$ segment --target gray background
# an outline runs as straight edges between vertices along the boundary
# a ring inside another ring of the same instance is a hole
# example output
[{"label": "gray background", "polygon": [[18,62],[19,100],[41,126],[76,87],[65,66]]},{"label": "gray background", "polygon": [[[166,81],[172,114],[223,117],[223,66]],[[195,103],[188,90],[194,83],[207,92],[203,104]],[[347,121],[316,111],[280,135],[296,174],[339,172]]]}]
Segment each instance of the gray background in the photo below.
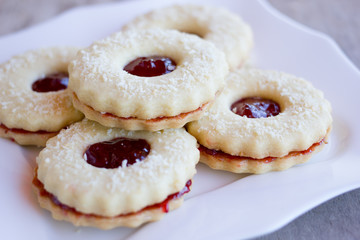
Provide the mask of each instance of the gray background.
[{"label": "gray background", "polygon": [[[310,27],[321,31],[331,36],[340,46],[345,53],[359,69],[360,67],[360,0],[268,0],[272,5],[283,13],[300,22]],[[282,228],[275,232],[262,237],[256,238],[261,240],[270,239],[360,239],[360,189],[356,189],[326,202],[301,216]],[[66,10],[75,6],[85,5],[108,2],[117,2],[113,0],[29,0],[25,1],[15,0],[0,0],[0,36],[16,31],[46,20]],[[358,108],[353,111],[359,111]]]}]

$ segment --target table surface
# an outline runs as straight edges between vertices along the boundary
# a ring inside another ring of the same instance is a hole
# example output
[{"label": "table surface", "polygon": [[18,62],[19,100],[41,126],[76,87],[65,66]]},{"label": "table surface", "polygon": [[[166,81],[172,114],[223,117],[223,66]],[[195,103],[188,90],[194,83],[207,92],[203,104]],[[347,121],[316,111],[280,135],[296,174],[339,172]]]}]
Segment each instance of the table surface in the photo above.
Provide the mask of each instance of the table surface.
[{"label": "table surface", "polygon": [[[314,29],[322,31],[332,37],[340,46],[345,53],[356,66],[360,69],[360,14],[357,13],[360,8],[360,0],[268,0],[276,8],[293,19]],[[324,203],[299,217],[280,229],[270,234],[257,238],[261,240],[270,239],[360,239],[360,189],[357,189],[341,195]],[[0,0],[0,36],[17,31],[32,25],[46,20],[70,8],[77,6],[108,2],[116,2],[112,0],[29,0],[25,1],[9,0]]]}]

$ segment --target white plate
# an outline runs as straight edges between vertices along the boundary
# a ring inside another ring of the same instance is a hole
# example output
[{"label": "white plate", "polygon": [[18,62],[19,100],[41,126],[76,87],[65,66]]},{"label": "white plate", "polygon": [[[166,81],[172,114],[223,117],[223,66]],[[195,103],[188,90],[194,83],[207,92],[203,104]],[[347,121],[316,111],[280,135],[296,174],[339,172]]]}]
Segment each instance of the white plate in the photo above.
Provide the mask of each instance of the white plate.
[{"label": "white plate", "polygon": [[[48,212],[40,208],[31,190],[31,182],[35,165],[35,158],[39,150],[35,148],[20,147],[8,140],[0,139],[0,185],[1,197],[0,210],[2,217],[0,221],[1,233],[4,239],[18,239],[33,238],[38,240],[55,239],[182,239],[237,239],[258,236],[275,230],[317,205],[335,196],[360,186],[360,128],[358,122],[360,115],[358,107],[360,83],[360,73],[332,40],[322,34],[309,29],[281,15],[264,1],[242,0],[223,0],[219,1],[201,1],[215,5],[222,5],[241,15],[253,27],[255,36],[254,63],[261,68],[282,70],[305,78],[324,91],[326,97],[331,101],[333,108],[334,125],[330,143],[325,150],[306,164],[300,165],[283,172],[274,172],[262,175],[241,176],[224,172],[214,171],[200,164],[195,179],[192,191],[181,208],[166,215],[162,221],[149,224],[137,229],[120,228],[109,231],[103,231],[91,228],[77,228],[68,223],[53,220]],[[151,9],[168,4],[161,1],[136,1],[79,8],[69,11],[50,21],[0,39],[0,63],[14,55],[33,48],[56,45],[74,45],[85,46],[119,29],[122,25],[135,16]]]}]

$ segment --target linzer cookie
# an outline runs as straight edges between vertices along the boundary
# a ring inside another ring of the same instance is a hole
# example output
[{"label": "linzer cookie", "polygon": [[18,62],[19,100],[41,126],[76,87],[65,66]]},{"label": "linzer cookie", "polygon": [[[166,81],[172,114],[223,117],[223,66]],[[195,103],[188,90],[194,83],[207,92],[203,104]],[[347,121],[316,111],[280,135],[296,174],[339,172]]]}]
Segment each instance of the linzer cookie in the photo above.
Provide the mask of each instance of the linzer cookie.
[{"label": "linzer cookie", "polygon": [[69,67],[70,78],[69,83],[72,93],[74,106],[84,113],[86,117],[109,127],[118,127],[130,130],[147,130],[154,131],[169,128],[180,128],[190,121],[196,120],[200,118],[213,101],[216,95],[223,87],[228,70],[224,54],[211,43],[194,36],[173,30],[151,29],[147,30],[134,30],[117,33],[105,39],[96,42],[88,48],[80,51]]},{"label": "linzer cookie", "polygon": [[64,127],[83,118],[83,114],[74,108],[67,88],[68,78],[68,74],[67,69],[69,61],[74,57],[78,49],[71,47],[55,47],[53,48],[41,49],[27,52],[21,55],[16,56],[0,66],[0,83],[1,87],[0,96],[0,136],[12,139],[18,143],[24,145],[30,145],[45,146],[46,140],[55,135]]},{"label": "linzer cookie", "polygon": [[76,123],[49,140],[46,147],[40,153],[37,159],[38,166],[33,183],[34,188],[41,206],[49,210],[55,219],[69,221],[78,226],[91,226],[103,229],[109,229],[120,226],[135,227],[147,222],[159,220],[169,211],[179,207],[182,203],[184,194],[190,191],[191,179],[196,172],[195,167],[199,159],[196,139],[186,132],[184,128],[176,129],[170,129],[156,132],[140,131],[128,131],[117,128],[108,128],[86,119],[81,122]]},{"label": "linzer cookie", "polygon": [[124,30],[133,29],[145,29],[150,28],[173,29],[192,34],[197,35],[202,38],[215,44],[215,46],[225,53],[229,65],[231,69],[235,69],[243,64],[249,56],[251,50],[253,45],[253,35],[250,26],[243,21],[239,16],[221,7],[189,5],[175,5],[154,10],[146,14],[139,16],[129,23],[124,26]]},{"label": "linzer cookie", "polygon": [[312,86],[309,82],[294,76],[280,72],[251,69],[246,69],[233,72],[229,74],[226,87],[213,106],[199,121],[192,122],[187,125],[187,130],[199,140],[201,156],[200,161],[215,169],[225,170],[240,173],[261,173],[286,169],[294,165],[307,161],[312,155],[321,150],[327,141],[332,126],[331,107],[329,102],[323,97],[323,93]]}]

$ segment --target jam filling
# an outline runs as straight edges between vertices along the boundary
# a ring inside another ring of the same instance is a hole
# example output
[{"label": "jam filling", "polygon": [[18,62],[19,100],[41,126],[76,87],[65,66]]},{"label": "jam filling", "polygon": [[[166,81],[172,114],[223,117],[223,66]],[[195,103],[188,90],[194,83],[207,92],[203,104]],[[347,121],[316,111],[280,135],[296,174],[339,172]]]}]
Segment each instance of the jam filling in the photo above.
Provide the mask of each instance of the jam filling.
[{"label": "jam filling", "polygon": [[43,78],[36,80],[32,85],[32,90],[36,92],[51,92],[63,90],[67,88],[69,79],[68,73],[53,73],[55,74],[51,74],[47,75]]},{"label": "jam filling", "polygon": [[4,129],[5,133],[11,132],[21,134],[43,134],[56,133],[54,132],[50,132],[42,130],[31,132],[33,131],[28,131],[23,129],[13,128],[9,128],[4,125],[0,123],[0,128]]},{"label": "jam filling", "polygon": [[[260,159],[250,158],[252,157],[237,156],[226,153],[220,150],[209,149],[201,145],[198,147],[199,151],[208,155],[210,155],[222,161],[226,161],[226,160],[230,161],[235,160],[233,161],[240,160],[244,160],[259,161],[265,163],[269,163],[279,158],[277,157],[268,157]],[[319,142],[315,143],[307,149],[302,151],[294,151],[289,153],[286,157],[302,155],[308,154],[314,151],[315,148],[325,142],[325,139],[323,139]]]},{"label": "jam filling", "polygon": [[[195,110],[188,112],[178,114],[180,115],[172,116],[163,116],[151,119],[143,119],[147,122],[157,122],[165,120],[174,119],[182,119],[186,117],[187,115],[201,111],[205,108],[208,103],[206,103],[204,104]],[[125,120],[129,120],[138,119],[135,117],[119,117],[110,113],[102,113],[102,115],[108,117],[112,117],[121,119]]]},{"label": "jam filling", "polygon": [[[123,120],[135,120],[133,119],[143,120],[147,122],[157,122],[165,120],[174,119],[182,119],[186,117],[187,115],[195,113],[199,111],[201,111],[210,103],[208,102],[207,102],[203,104],[198,108],[188,112],[178,114],[180,115],[172,116],[161,116],[156,118],[150,119],[139,119],[135,117],[120,117],[110,113],[101,113],[99,112],[102,116],[107,117],[115,118]],[[96,111],[95,109],[88,105],[84,104],[85,107],[92,111]],[[76,98],[77,101],[80,101],[75,93],[73,93],[73,97]]]},{"label": "jam filling", "polygon": [[150,151],[150,145],[145,139],[141,139],[116,138],[109,141],[105,141],[93,144],[89,146],[85,153],[85,158],[88,163],[96,167],[101,168],[113,169],[114,168],[129,166],[146,158]]},{"label": "jam filling", "polygon": [[152,56],[148,57],[140,57],[134,60],[127,64],[124,68],[124,70],[133,75],[134,75],[142,77],[151,77],[163,75],[171,72],[175,70],[176,66],[176,63],[171,59],[167,57],[157,56]]},{"label": "jam filling", "polygon": [[280,106],[275,102],[269,99],[266,99],[258,97],[247,97],[249,98],[244,98],[239,100],[232,104],[230,108],[232,112],[236,114],[241,116],[245,116],[249,118],[265,118],[278,115],[280,112]]},{"label": "jam filling", "polygon": [[[118,217],[133,215],[142,212],[140,211],[155,209],[160,209],[165,213],[169,212],[169,202],[176,199],[180,198],[187,193],[190,192],[190,188],[192,184],[192,180],[188,180],[184,188],[180,191],[176,193],[169,195],[163,202],[151,205],[144,208],[134,213],[122,214],[115,216]],[[43,183],[38,180],[37,176],[35,176],[33,180],[33,184],[39,189],[40,195],[40,196],[44,197],[48,197],[52,202],[54,204],[59,207],[63,210],[65,211],[69,211],[77,215],[84,215],[89,217],[110,218],[112,217],[106,217],[94,214],[88,214],[82,213],[73,208],[62,203],[52,194],[45,190]]]}]

